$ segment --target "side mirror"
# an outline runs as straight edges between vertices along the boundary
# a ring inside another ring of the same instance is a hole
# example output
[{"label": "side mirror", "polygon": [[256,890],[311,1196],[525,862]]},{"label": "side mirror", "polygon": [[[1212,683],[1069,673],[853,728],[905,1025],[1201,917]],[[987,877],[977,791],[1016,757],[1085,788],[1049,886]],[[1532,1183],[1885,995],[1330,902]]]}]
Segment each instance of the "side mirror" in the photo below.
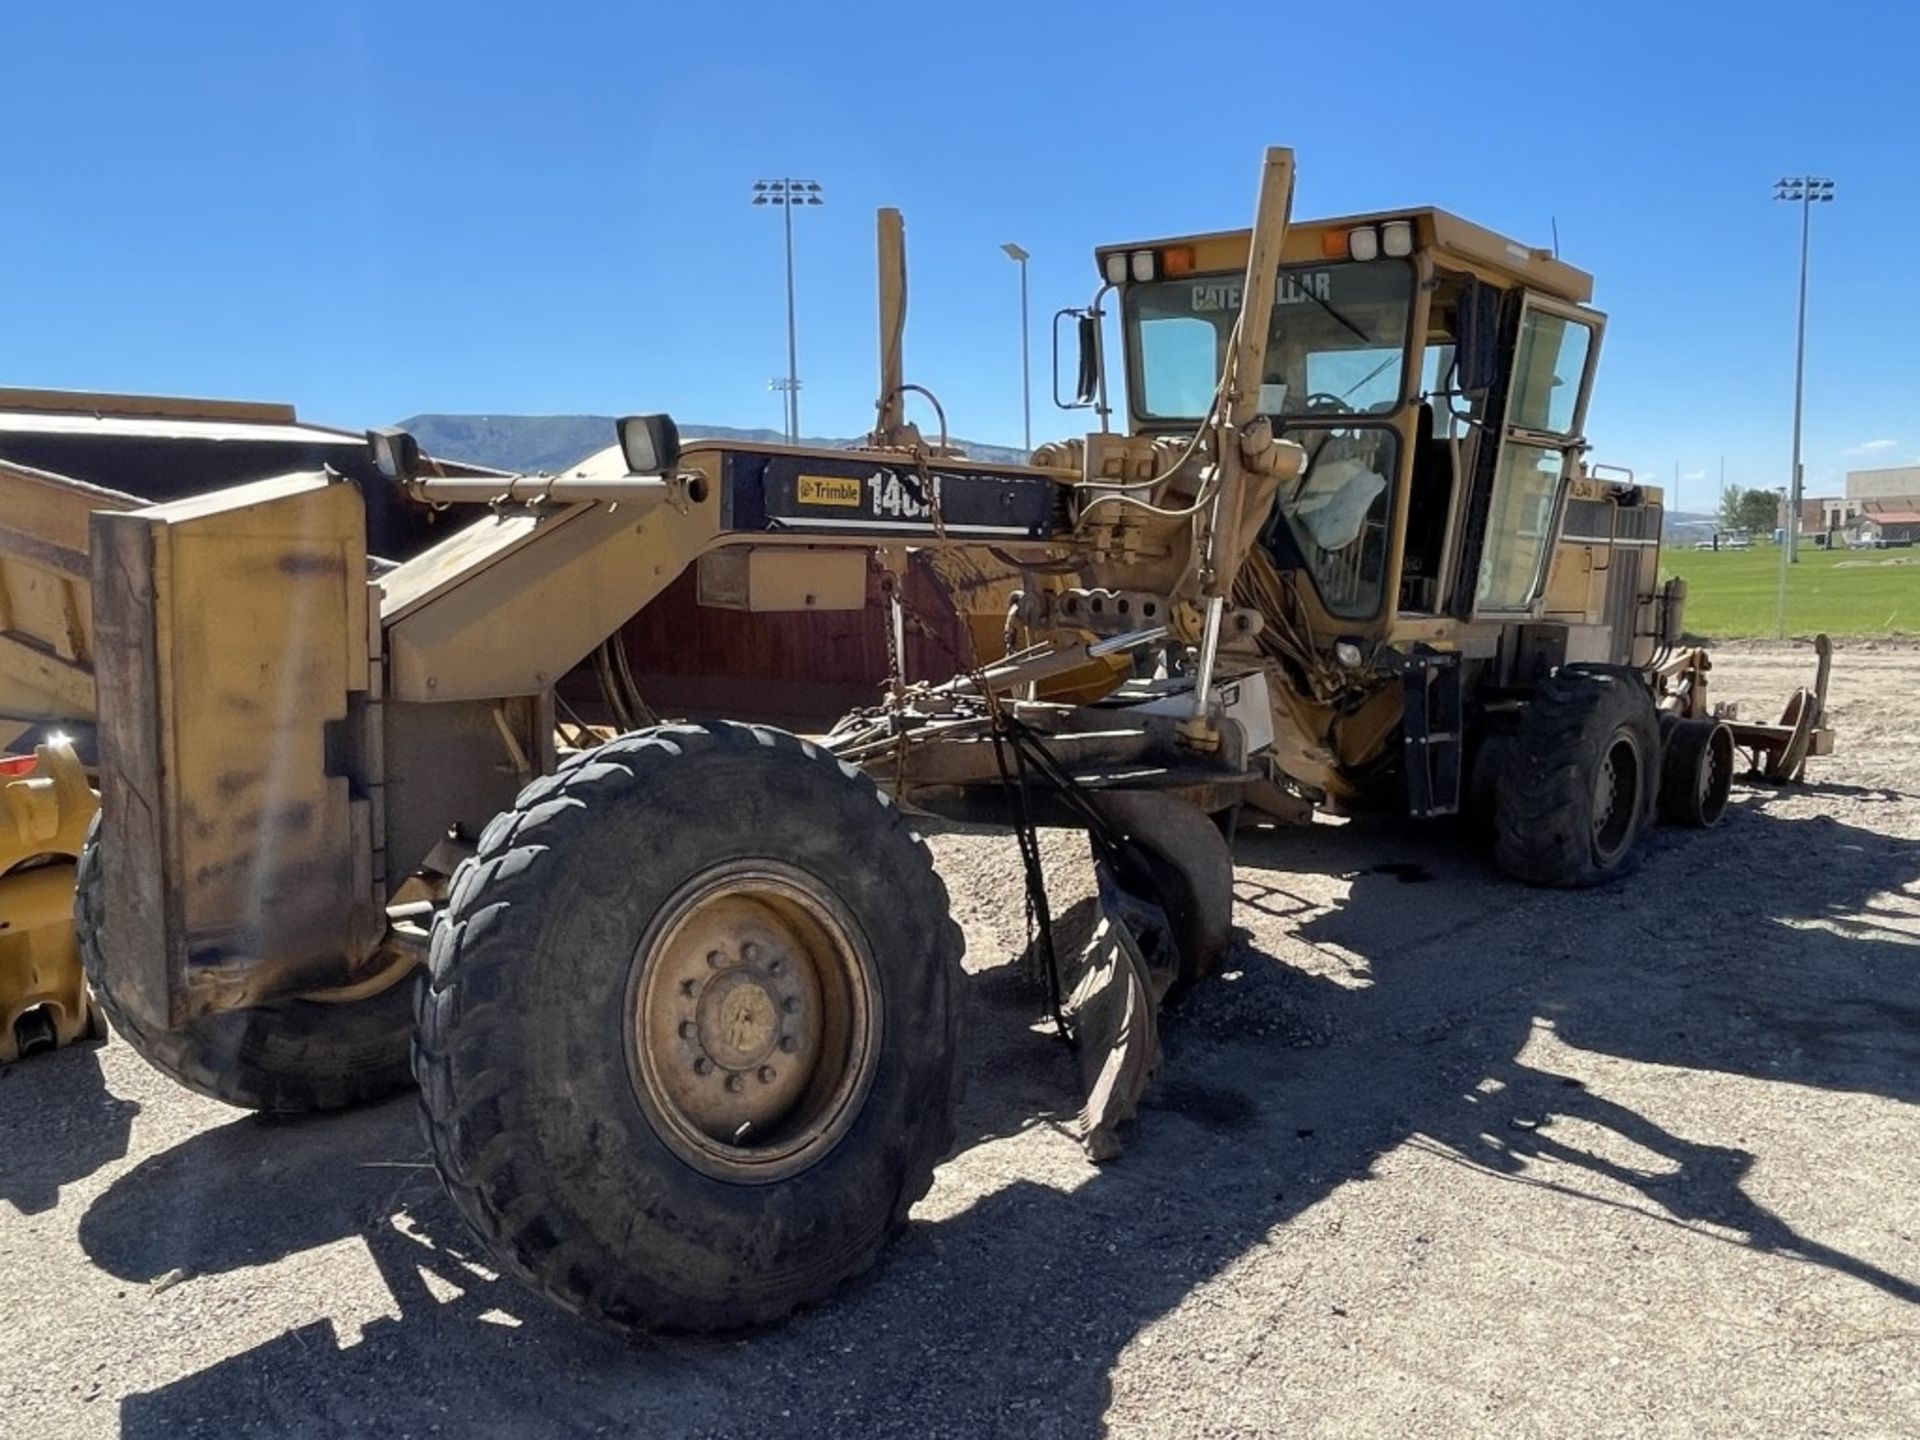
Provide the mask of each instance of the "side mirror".
[{"label": "side mirror", "polygon": [[1091,405],[1097,397],[1100,369],[1100,349],[1099,320],[1092,314],[1082,314],[1077,323],[1078,367],[1076,398],[1080,405]]},{"label": "side mirror", "polygon": [[406,430],[396,427],[384,427],[367,430],[366,435],[375,465],[387,480],[402,483],[412,480],[418,473],[420,466],[420,449],[417,440]]},{"label": "side mirror", "polygon": [[[1096,305],[1084,310],[1069,308],[1056,312],[1054,319],[1053,348],[1053,398],[1057,407],[1063,409],[1091,408],[1100,405],[1102,386],[1102,353],[1100,327],[1103,313]],[[1060,392],[1061,322],[1068,319],[1075,321],[1076,360],[1073,399],[1063,399]]]},{"label": "side mirror", "polygon": [[668,414],[625,416],[617,421],[618,437],[629,475],[655,475],[669,473],[678,466],[681,450],[677,426]]}]

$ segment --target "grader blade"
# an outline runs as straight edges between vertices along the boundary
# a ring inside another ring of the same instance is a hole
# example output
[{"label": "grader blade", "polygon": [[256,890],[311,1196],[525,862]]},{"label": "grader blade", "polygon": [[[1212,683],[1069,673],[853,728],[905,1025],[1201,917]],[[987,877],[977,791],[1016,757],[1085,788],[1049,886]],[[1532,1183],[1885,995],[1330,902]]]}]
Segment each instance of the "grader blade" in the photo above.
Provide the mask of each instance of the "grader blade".
[{"label": "grader blade", "polygon": [[1161,907],[1120,887],[1106,861],[1097,862],[1098,917],[1081,952],[1065,965],[1063,1014],[1075,1040],[1085,1100],[1075,1127],[1090,1158],[1099,1163],[1119,1157],[1122,1148],[1118,1129],[1137,1114],[1139,1100],[1160,1064],[1157,1009],[1176,973],[1170,926]]},{"label": "grader blade", "polygon": [[1158,1008],[1171,990],[1196,983],[1214,971],[1231,942],[1232,854],[1218,828],[1196,808],[1150,791],[1099,795],[1092,804],[1102,823],[1096,834],[1097,922],[1066,978],[1064,1014],[1077,1043],[1085,1100],[1077,1127],[1090,1158],[1102,1163],[1120,1154],[1119,1128],[1136,1115],[1140,1098],[1160,1066]]}]

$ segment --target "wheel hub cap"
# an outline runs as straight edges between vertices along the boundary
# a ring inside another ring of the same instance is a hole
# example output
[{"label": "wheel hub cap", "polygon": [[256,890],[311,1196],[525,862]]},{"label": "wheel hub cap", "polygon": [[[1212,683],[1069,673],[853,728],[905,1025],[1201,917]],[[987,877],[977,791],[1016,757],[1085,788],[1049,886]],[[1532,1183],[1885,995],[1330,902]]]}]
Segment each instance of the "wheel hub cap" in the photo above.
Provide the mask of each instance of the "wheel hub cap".
[{"label": "wheel hub cap", "polygon": [[637,952],[631,1043],[635,1090],[661,1138],[697,1168],[733,1180],[771,1180],[809,1164],[834,1144],[859,1108],[877,1055],[874,994],[867,957],[853,940],[854,928],[831,899],[772,863],[698,881],[663,907]]},{"label": "wheel hub cap", "polygon": [[762,977],[744,972],[725,976],[711,984],[697,1002],[696,1040],[699,1048],[723,1068],[740,1072],[755,1066],[773,1050],[780,1037],[778,1007],[770,987]]}]

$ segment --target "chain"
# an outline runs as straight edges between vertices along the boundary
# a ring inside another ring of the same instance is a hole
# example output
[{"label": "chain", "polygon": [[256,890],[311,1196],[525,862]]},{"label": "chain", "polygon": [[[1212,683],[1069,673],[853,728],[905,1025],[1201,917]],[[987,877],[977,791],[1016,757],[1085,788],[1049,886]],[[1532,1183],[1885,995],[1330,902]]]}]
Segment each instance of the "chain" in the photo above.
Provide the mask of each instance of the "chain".
[{"label": "chain", "polygon": [[[988,716],[1001,782],[1015,802],[1015,839],[1024,871],[1025,928],[1028,954],[1038,952],[1047,984],[1049,1010],[1059,1036],[1071,1048],[1077,1041],[1067,1017],[1037,828],[1032,813],[1028,746],[1046,753],[1036,737],[1005,707],[986,677],[975,648],[972,628],[958,606],[948,604],[959,629],[964,654],[952,657],[971,682]],[[889,577],[887,638],[891,719],[896,733],[895,796],[904,791],[908,736],[903,710],[905,698],[903,636],[909,620],[922,637],[948,649],[939,633],[907,602],[906,576]],[[948,541],[937,483],[921,446],[911,451],[921,495],[939,545]],[[1041,778],[1058,789],[1064,777],[1048,754],[1039,767]],[[908,550],[909,566],[917,562],[927,569],[924,552]]]}]

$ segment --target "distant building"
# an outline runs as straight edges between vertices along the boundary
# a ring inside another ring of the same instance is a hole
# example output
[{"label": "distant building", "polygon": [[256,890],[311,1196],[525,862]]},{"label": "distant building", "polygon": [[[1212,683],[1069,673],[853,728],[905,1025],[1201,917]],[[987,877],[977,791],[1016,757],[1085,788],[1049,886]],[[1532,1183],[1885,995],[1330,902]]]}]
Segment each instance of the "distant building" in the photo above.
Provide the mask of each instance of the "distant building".
[{"label": "distant building", "polygon": [[1898,508],[1882,502],[1869,502],[1870,508],[1861,513],[1846,529],[1849,543],[1900,546],[1912,545],[1920,541],[1920,508]]},{"label": "distant building", "polygon": [[1920,465],[1848,472],[1846,479],[1846,504],[1852,507],[1852,513],[1843,518],[1848,540],[1852,543],[1906,545],[1920,541]]},{"label": "distant building", "polygon": [[1851,497],[1826,497],[1817,502],[1820,507],[1818,525],[1820,529],[1830,532],[1840,530],[1861,512],[1861,502]]},{"label": "distant building", "polygon": [[1849,471],[1846,477],[1846,498],[1856,502],[1897,500],[1914,502],[1910,508],[1920,509],[1920,465]]},{"label": "distant building", "polygon": [[[1842,530],[1850,519],[1859,513],[1860,504],[1846,497],[1803,497],[1800,502],[1798,532],[1802,541],[1826,543],[1826,537]],[[1786,503],[1783,497],[1780,508],[1784,516]]]}]

